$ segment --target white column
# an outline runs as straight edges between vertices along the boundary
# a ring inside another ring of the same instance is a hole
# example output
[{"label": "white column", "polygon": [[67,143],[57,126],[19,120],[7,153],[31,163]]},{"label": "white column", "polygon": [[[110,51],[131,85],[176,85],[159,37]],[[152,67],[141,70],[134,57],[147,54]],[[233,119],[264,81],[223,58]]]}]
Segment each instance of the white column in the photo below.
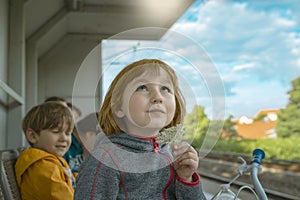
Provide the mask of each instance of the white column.
[{"label": "white column", "polygon": [[25,39],[24,6],[24,0],[11,0],[9,10],[9,37],[8,64],[8,85],[21,97],[21,101],[18,101],[14,98],[10,96],[8,100],[7,131],[7,137],[6,148],[14,148],[25,145],[25,138],[22,132],[22,124],[21,124],[25,109],[24,105],[25,85]]}]

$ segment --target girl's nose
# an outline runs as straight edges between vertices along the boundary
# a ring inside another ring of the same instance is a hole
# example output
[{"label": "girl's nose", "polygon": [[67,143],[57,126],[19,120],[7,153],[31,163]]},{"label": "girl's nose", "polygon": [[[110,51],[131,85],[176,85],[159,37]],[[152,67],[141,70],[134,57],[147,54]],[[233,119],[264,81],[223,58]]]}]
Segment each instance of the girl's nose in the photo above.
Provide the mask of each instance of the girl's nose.
[{"label": "girl's nose", "polygon": [[162,103],[163,99],[162,101],[162,95],[159,88],[155,88],[154,90],[153,88],[152,94],[152,98],[151,102],[155,104]]},{"label": "girl's nose", "polygon": [[155,104],[162,103],[162,99],[158,98],[154,98],[152,102]]}]

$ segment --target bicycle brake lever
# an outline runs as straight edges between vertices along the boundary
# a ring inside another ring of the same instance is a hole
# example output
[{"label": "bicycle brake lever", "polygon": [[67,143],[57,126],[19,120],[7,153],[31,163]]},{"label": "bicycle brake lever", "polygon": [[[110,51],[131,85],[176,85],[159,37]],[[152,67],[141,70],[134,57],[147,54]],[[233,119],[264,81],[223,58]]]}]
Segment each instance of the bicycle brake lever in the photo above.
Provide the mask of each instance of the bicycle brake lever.
[{"label": "bicycle brake lever", "polygon": [[241,163],[240,166],[238,168],[238,172],[241,176],[242,175],[248,170],[248,166],[245,160],[240,156],[238,156],[238,159],[242,161],[242,165]]}]

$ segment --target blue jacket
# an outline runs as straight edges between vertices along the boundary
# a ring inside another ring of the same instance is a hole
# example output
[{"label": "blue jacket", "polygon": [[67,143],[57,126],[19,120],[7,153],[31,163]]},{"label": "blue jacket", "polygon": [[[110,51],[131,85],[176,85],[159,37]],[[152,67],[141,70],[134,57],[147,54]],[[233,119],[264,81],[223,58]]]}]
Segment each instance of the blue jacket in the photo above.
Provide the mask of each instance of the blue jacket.
[{"label": "blue jacket", "polygon": [[72,135],[72,141],[71,145],[69,149],[65,154],[63,157],[66,160],[72,171],[72,173],[78,173],[78,171],[83,160],[83,149],[81,145],[77,140],[73,134]]},{"label": "blue jacket", "polygon": [[93,152],[82,165],[76,180],[75,200],[84,200],[88,199],[92,200],[111,199],[151,199],[155,200],[164,199],[193,199],[202,200],[206,199],[202,191],[199,174],[195,173],[193,178],[195,182],[191,183],[184,182],[177,176],[173,164],[173,159],[169,145],[160,145],[156,143],[156,138],[138,138],[124,133],[109,135],[108,137],[103,136],[99,143],[95,148]]}]

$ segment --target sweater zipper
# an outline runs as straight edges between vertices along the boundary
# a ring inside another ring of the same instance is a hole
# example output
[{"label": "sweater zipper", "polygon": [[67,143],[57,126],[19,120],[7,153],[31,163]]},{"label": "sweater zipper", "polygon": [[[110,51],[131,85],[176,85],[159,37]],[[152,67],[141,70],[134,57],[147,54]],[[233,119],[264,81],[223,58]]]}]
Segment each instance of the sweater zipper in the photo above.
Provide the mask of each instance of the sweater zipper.
[{"label": "sweater zipper", "polygon": [[172,161],[168,156],[163,153],[162,154],[159,150],[159,145],[156,141],[156,138],[152,138],[151,140],[154,150],[154,152],[161,154],[167,161],[169,164],[170,175],[169,178],[167,185],[164,187],[162,195],[163,195],[163,199],[165,200],[167,199],[167,195],[166,194],[167,190],[170,186],[172,183],[174,176],[174,170],[172,166]]},{"label": "sweater zipper", "polygon": [[156,138],[152,138],[151,140],[154,150],[154,152],[157,152],[155,153],[159,152],[159,145],[156,141]]}]

